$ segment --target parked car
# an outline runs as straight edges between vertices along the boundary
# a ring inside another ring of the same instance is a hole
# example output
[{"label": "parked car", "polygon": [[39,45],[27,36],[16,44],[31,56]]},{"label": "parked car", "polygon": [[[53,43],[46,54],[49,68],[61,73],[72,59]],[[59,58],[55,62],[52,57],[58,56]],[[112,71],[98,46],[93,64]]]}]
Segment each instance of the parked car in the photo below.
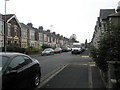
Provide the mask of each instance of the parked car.
[{"label": "parked car", "polygon": [[60,48],[55,48],[54,53],[61,53],[62,51],[62,49]]},{"label": "parked car", "polygon": [[2,74],[0,74],[0,79],[2,78],[2,90],[3,90],[7,88],[8,89],[13,88],[17,88],[16,90],[20,88],[33,88],[37,87],[40,83],[41,75],[41,67],[39,62],[37,61],[39,60],[34,59],[29,56],[25,54],[19,53],[11,53],[5,52],[7,53],[2,52],[1,51],[0,56],[3,59],[0,59],[0,62],[2,62],[2,64],[0,64],[0,73],[2,72]]},{"label": "parked car", "polygon": [[69,49],[65,46],[63,46],[61,47],[62,51],[63,52],[67,52],[68,50]]},{"label": "parked car", "polygon": [[44,52],[43,50],[41,55],[43,56],[46,55],[54,55],[54,50],[51,48],[46,48],[45,50],[44,48]]},{"label": "parked car", "polygon": [[82,52],[84,52],[85,51],[85,47],[83,45],[82,47]]},{"label": "parked car", "polygon": [[67,51],[71,51],[71,48],[69,47],[67,47]]}]

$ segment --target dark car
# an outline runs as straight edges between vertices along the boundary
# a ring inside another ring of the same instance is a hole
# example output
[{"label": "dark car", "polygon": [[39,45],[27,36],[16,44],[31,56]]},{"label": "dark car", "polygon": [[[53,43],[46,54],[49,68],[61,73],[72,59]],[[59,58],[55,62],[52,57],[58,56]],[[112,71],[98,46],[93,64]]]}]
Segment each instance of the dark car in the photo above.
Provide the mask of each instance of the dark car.
[{"label": "dark car", "polygon": [[19,53],[10,53],[6,52],[8,53],[0,53],[0,58],[3,58],[1,59],[0,60],[1,63],[2,61],[2,64],[0,64],[0,72],[2,72],[1,76],[0,77],[1,79],[2,77],[2,88],[3,90],[7,88],[33,88],[37,87],[40,83],[41,74],[41,70],[40,63],[39,64],[38,60],[34,59],[29,56],[25,54]]},{"label": "dark car", "polygon": [[69,49],[65,46],[63,46],[61,47],[62,51],[63,52],[67,52],[68,50]]},{"label": "dark car", "polygon": [[45,50],[44,48],[44,52],[43,50],[41,55],[43,56],[46,55],[54,55],[54,50],[51,48],[46,48]]}]

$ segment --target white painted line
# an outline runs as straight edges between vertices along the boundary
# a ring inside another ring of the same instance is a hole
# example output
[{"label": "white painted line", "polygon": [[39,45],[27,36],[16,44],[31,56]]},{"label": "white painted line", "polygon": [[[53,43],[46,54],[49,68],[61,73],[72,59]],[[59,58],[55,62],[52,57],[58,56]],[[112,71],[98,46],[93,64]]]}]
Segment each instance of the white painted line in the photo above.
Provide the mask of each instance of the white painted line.
[{"label": "white painted line", "polygon": [[89,65],[87,64],[80,64],[83,65]]},{"label": "white painted line", "polygon": [[[42,77],[41,82],[39,86],[36,88],[40,88],[53,78],[55,76],[67,66],[69,64],[65,64],[67,65],[61,66],[58,68],[54,70],[48,74],[46,76]],[[59,70],[58,71],[58,69],[59,69]]]},{"label": "white painted line", "polygon": [[90,56],[80,56],[83,57],[88,58]]},{"label": "white painted line", "polygon": [[95,64],[90,64],[90,66],[95,66]]},{"label": "white painted line", "polygon": [[89,84],[89,88],[93,88],[93,84],[92,77],[92,71],[91,66],[89,66],[88,71]]}]

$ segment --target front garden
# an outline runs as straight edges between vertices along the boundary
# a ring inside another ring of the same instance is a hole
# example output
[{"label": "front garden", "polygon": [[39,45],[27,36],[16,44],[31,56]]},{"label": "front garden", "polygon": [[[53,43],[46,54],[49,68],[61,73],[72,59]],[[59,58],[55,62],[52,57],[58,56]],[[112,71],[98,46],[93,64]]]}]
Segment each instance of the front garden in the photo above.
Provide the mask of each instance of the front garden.
[{"label": "front garden", "polygon": [[107,87],[110,88],[120,88],[120,27],[116,27],[112,25],[110,26],[109,26],[103,35],[100,40],[99,47],[97,48],[91,45],[89,48],[90,50],[90,54],[93,59],[100,70],[101,72],[102,78],[103,76],[104,82],[105,82]]}]

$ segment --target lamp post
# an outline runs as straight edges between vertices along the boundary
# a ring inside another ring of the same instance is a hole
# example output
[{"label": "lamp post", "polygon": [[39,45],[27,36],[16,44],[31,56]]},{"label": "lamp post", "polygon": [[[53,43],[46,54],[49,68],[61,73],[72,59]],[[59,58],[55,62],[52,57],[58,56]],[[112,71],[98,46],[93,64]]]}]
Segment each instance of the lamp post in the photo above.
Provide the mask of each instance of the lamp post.
[{"label": "lamp post", "polygon": [[90,32],[88,32],[88,36],[89,42],[90,44]]},{"label": "lamp post", "polygon": [[50,25],[50,30],[52,30],[53,25]]},{"label": "lamp post", "polygon": [[4,26],[4,50],[6,53],[7,49],[7,45],[6,40],[7,42],[6,35],[6,1],[10,1],[9,0],[5,0],[5,13]]}]

